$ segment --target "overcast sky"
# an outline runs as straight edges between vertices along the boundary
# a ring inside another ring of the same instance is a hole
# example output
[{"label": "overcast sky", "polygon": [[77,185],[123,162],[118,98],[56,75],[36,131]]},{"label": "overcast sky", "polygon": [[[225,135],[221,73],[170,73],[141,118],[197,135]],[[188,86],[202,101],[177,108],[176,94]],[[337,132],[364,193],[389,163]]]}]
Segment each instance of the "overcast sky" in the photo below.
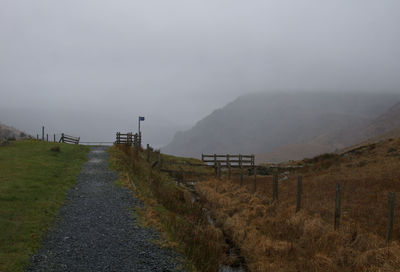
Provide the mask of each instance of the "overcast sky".
[{"label": "overcast sky", "polygon": [[[189,126],[215,109],[246,93],[259,91],[290,90],[331,90],[344,91],[353,90],[400,91],[400,0],[388,0],[207,0],[109,0],[58,0],[0,0],[0,114],[0,121],[21,124],[21,117],[11,113],[20,109],[22,113],[44,111],[51,115],[55,110],[89,112],[92,117],[101,112],[102,117],[115,116],[103,122],[115,122],[130,116],[145,115],[149,122],[168,124],[175,128]],[[30,123],[51,122],[59,125],[53,129],[60,130],[62,126],[57,120],[38,120],[25,117]],[[82,128],[90,127],[90,117],[86,121]],[[121,125],[109,126],[117,130]]]}]

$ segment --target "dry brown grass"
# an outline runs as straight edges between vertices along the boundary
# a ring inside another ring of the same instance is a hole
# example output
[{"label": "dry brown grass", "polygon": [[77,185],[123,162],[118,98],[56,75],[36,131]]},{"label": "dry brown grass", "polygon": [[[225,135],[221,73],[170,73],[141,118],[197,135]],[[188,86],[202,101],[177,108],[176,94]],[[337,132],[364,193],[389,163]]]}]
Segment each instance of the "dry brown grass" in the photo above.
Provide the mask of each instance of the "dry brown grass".
[{"label": "dry brown grass", "polygon": [[161,241],[164,245],[173,246],[183,254],[189,262],[186,264],[189,271],[218,271],[219,264],[225,262],[227,246],[225,242],[223,234],[221,230],[209,224],[200,204],[193,201],[193,197],[189,191],[182,187],[177,185],[174,180],[167,175],[161,173],[155,169],[151,168],[152,162],[147,163],[142,152],[137,153],[131,148],[124,146],[120,146],[111,148],[111,161],[114,166],[120,173],[121,179],[121,183],[134,191],[136,196],[140,198],[145,204],[145,208],[138,212],[143,224],[155,227],[161,231],[167,237],[168,242]]},{"label": "dry brown grass", "polygon": [[[257,193],[252,195],[253,177],[245,178],[245,186],[240,187],[238,179],[227,181],[210,180],[198,184],[196,188],[206,206],[212,211],[218,225],[241,250],[250,271],[400,271],[400,223],[395,221],[393,240],[388,247],[385,240],[388,211],[388,192],[395,192],[399,197],[400,189],[400,138],[369,146],[340,156],[322,156],[310,161],[314,165],[297,173],[291,173],[286,180],[279,182],[279,201],[272,202],[272,178],[268,176],[257,178]],[[342,183],[342,216],[340,230],[333,231],[335,196],[335,183]],[[303,174],[303,195],[302,210],[295,214],[297,174]],[[396,204],[395,217],[400,213],[400,205]]]}]

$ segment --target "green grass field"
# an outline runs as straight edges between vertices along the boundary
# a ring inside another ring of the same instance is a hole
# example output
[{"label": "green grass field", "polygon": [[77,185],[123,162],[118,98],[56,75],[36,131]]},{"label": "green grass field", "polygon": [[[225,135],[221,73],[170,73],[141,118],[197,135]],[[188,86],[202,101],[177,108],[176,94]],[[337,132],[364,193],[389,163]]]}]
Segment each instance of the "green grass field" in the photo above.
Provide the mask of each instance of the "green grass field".
[{"label": "green grass field", "polygon": [[[0,146],[0,271],[22,271],[29,263],[29,258],[40,246],[41,239],[51,225],[59,208],[63,204],[67,190],[76,182],[76,177],[86,159],[86,154],[90,148],[83,146],[28,140],[13,142],[8,146]],[[60,146],[60,152],[50,150],[56,146]]]}]

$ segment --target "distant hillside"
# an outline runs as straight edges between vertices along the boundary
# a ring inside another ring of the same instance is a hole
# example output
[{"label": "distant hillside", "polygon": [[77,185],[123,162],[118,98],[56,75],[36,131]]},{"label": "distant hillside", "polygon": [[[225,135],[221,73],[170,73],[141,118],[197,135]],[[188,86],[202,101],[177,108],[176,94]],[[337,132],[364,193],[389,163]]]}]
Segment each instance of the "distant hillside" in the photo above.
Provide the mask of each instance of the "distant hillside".
[{"label": "distant hillside", "polygon": [[388,111],[381,115],[372,122],[371,122],[367,128],[366,128],[364,133],[366,137],[371,138],[390,132],[399,127],[400,127],[400,102],[392,106]]},{"label": "distant hillside", "polygon": [[28,136],[27,134],[12,127],[7,126],[2,124],[0,124],[0,139],[4,139],[15,138],[17,139],[29,137]]},{"label": "distant hillside", "polygon": [[[356,147],[392,138],[400,138],[400,102],[399,102],[377,117],[356,127],[339,129],[334,133],[319,136],[307,143],[284,146],[272,152],[262,154],[258,154],[258,161],[282,161],[290,159],[297,160],[307,157],[311,157],[320,154],[337,150],[341,153]],[[333,143],[337,143],[333,145],[329,145],[329,143]]]},{"label": "distant hillside", "polygon": [[203,153],[252,153],[257,154],[257,161],[279,161],[313,156],[321,153],[330,152],[356,143],[366,138],[366,129],[396,101],[400,101],[400,95],[388,94],[353,93],[306,93],[261,93],[242,96],[224,107],[215,111],[200,121],[192,129],[182,132],[178,132],[171,143],[163,148],[163,152],[177,155],[198,157]]},{"label": "distant hillside", "polygon": [[361,146],[378,142],[393,138],[400,138],[400,103],[396,103],[395,105],[391,107],[388,111],[384,113],[371,122],[368,126],[359,132],[363,135],[363,141],[354,145],[347,147],[339,153],[342,153],[355,148]]}]

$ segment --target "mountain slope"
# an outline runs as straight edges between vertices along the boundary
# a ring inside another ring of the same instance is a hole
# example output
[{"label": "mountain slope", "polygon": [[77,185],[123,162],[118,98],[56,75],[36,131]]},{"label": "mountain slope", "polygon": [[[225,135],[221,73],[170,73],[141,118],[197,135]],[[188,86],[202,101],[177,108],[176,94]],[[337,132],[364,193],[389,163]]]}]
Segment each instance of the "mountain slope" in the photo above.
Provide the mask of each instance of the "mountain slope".
[{"label": "mountain slope", "polygon": [[[277,151],[281,148],[288,148],[289,145],[300,146],[308,151],[309,155],[315,155],[322,151],[327,152],[353,144],[359,141],[364,136],[359,132],[391,106],[393,101],[400,100],[400,95],[357,93],[288,93],[259,93],[242,96],[224,107],[215,111],[197,123],[194,127],[187,131],[177,133],[170,144],[163,148],[163,152],[178,155],[199,157],[201,153],[253,153],[257,154]],[[291,159],[291,152],[281,157],[285,159]],[[298,152],[301,158],[305,152]],[[312,147],[310,151],[307,146]]]},{"label": "mountain slope", "polygon": [[377,118],[366,128],[364,133],[366,137],[371,138],[376,137],[383,134],[388,133],[399,127],[400,127],[400,102],[392,106],[388,111],[381,115]]},{"label": "mountain slope", "polygon": [[400,138],[400,103],[396,103],[395,105],[391,107],[388,111],[384,113],[369,123],[367,127],[363,129],[360,133],[363,137],[363,141],[355,145],[349,146],[339,152],[342,153],[346,152],[349,150],[360,147],[364,145],[371,144],[394,138]]}]

